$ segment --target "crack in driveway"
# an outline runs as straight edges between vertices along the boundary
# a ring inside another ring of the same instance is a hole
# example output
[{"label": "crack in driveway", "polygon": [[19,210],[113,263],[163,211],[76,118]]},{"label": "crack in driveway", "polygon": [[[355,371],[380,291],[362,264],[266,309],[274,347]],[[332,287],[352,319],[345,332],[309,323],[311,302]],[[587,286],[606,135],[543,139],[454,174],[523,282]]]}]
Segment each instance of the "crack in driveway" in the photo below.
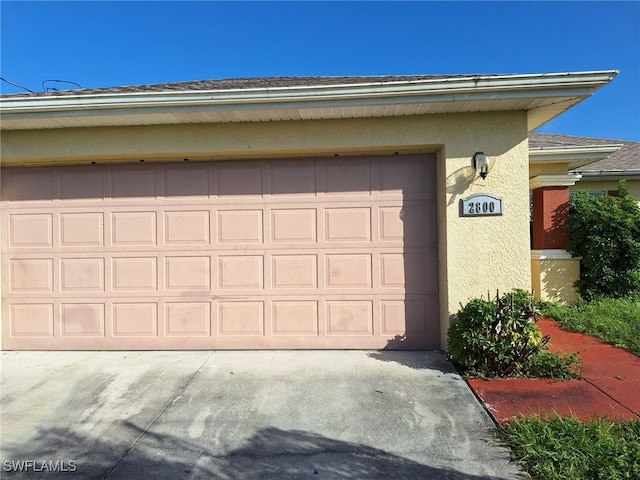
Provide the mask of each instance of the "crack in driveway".
[{"label": "crack in driveway", "polygon": [[145,428],[143,428],[141,432],[131,445],[111,468],[103,478],[103,480],[106,480],[120,464],[124,460],[148,432],[169,407],[173,405],[183,394],[186,389],[193,381],[196,376],[206,364],[214,353],[209,351],[209,354],[200,365],[177,390],[174,396],[171,397],[160,411]]}]

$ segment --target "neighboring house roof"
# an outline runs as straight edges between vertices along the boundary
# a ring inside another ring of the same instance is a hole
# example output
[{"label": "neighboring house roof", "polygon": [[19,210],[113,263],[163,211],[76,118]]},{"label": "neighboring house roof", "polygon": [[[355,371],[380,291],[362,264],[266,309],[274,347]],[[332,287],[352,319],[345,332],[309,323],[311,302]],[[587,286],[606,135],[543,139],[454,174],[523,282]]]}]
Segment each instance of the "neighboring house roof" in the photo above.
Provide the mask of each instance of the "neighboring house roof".
[{"label": "neighboring house roof", "polygon": [[609,146],[613,147],[618,146],[620,147],[602,159],[573,169],[572,172],[582,174],[583,177],[621,177],[640,176],[640,142],[636,142],[585,137],[549,134],[533,133],[529,135],[529,149],[540,151],[576,147],[596,148]]},{"label": "neighboring house roof", "polygon": [[540,74],[492,75],[438,75],[359,77],[285,77],[185,82],[165,84],[6,95],[0,96],[0,127],[4,130],[41,129],[104,126],[156,125],[199,123],[258,122],[297,120],[390,117],[456,113],[502,111],[526,111],[529,132],[541,126],[587,98],[616,77],[618,71],[598,71]]}]

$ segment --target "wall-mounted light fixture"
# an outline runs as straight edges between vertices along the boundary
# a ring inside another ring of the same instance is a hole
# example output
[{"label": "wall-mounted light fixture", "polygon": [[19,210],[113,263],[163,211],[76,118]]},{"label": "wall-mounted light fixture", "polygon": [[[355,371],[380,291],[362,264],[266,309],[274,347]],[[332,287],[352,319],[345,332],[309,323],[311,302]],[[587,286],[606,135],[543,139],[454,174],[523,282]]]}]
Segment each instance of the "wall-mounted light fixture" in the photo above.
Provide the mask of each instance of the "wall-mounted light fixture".
[{"label": "wall-mounted light fixture", "polygon": [[475,169],[483,180],[485,179],[489,172],[490,162],[490,158],[483,152],[476,152],[473,157],[473,165]]}]

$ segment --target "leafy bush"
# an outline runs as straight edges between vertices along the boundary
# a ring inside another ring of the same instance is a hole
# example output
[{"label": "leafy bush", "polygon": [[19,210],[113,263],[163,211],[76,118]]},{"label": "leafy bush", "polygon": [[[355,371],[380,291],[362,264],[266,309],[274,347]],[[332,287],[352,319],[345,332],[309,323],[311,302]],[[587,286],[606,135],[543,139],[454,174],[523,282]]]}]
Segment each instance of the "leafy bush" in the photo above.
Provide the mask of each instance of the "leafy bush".
[{"label": "leafy bush", "polygon": [[495,301],[480,299],[473,299],[459,311],[456,317],[456,323],[451,326],[448,333],[447,345],[450,358],[470,375],[503,377],[517,373],[521,366],[527,363],[531,356],[548,342],[548,338],[543,339],[540,329],[535,322],[538,313],[532,294],[523,290],[515,290],[502,296],[496,295]]},{"label": "leafy bush", "polygon": [[582,257],[580,278],[576,285],[582,297],[586,300],[602,297],[621,298],[640,293],[640,209],[634,199],[629,196],[624,181],[620,181],[619,197],[606,196],[596,197],[584,192],[578,192],[571,197],[569,208],[569,219],[567,223],[569,234],[569,242],[567,248],[573,255]]},{"label": "leafy bush", "polygon": [[521,367],[520,372],[524,377],[547,378],[552,378],[562,380],[566,380],[580,377],[582,366],[582,358],[576,353],[571,353],[564,356],[544,350],[539,350],[532,355],[528,361]]},{"label": "leafy bush", "polygon": [[546,351],[549,337],[543,337],[536,321],[540,316],[540,302],[536,301],[530,293],[524,290],[517,289],[500,297],[497,293],[495,300],[473,299],[458,312],[455,324],[449,329],[447,343],[449,358],[461,368],[467,375],[482,377],[496,377],[517,376],[564,379],[578,378],[581,368],[581,358],[576,353],[564,356]]}]

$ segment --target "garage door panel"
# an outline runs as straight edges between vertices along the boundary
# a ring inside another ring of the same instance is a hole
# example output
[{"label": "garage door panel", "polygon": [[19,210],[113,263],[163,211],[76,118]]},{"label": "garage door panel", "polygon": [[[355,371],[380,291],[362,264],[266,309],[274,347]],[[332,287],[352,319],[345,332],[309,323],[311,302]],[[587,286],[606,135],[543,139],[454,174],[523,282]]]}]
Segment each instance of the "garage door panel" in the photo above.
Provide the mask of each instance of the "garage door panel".
[{"label": "garage door panel", "polygon": [[[1,179],[14,178],[31,193],[3,192],[2,225],[8,235],[2,237],[4,348],[30,349],[341,348],[439,348],[437,245],[435,194],[430,190],[435,171],[433,156],[394,157],[321,160],[120,165],[83,168],[3,169]],[[51,199],[34,193],[44,187]]]},{"label": "garage door panel", "polygon": [[16,214],[9,215],[9,245],[14,248],[27,247],[53,247],[53,214]]},{"label": "garage door panel", "polygon": [[436,212],[434,207],[417,204],[407,204],[409,205],[387,206],[381,207],[379,211],[380,231],[380,242],[401,242],[408,247],[415,246],[433,246],[437,245],[437,232],[435,228],[436,222]]},{"label": "garage door panel", "polygon": [[242,201],[255,200],[250,197],[257,197],[262,196],[263,192],[262,177],[262,164],[253,164],[243,165],[235,164],[233,165],[222,165],[217,168],[217,185],[216,194],[220,197],[234,197],[235,201],[238,197],[242,197]]},{"label": "garage door panel", "polygon": [[324,191],[326,195],[334,196],[337,195],[360,196],[370,195],[371,191],[371,182],[370,161],[368,160],[350,160],[330,161],[325,164],[324,169]]},{"label": "garage door panel", "polygon": [[157,245],[157,213],[154,211],[139,211],[137,212],[114,212],[112,215],[112,246],[131,245]]},{"label": "garage door panel", "polygon": [[17,303],[11,305],[9,316],[3,314],[3,318],[9,318],[10,332],[10,337],[53,337],[54,333],[54,304],[21,304]]},{"label": "garage door panel", "polygon": [[326,268],[325,272],[326,286],[328,289],[334,288],[361,289],[363,288],[370,289],[372,285],[372,256],[369,254],[340,254],[334,255],[330,254],[325,256],[325,262]]},{"label": "garage door panel", "polygon": [[317,238],[317,209],[282,208],[284,209],[271,209],[271,243],[275,244],[282,243],[315,243]]},{"label": "garage door panel", "polygon": [[58,190],[57,186],[58,178],[58,172],[45,168],[35,168],[33,169],[4,169],[0,179],[0,198],[5,202],[35,202],[47,204],[53,203],[53,200],[58,198]]},{"label": "garage door panel", "polygon": [[382,309],[381,314],[382,326],[382,333],[386,335],[425,333],[427,329],[426,318],[428,299],[406,299],[404,300],[386,300],[381,302]]},{"label": "garage door panel", "polygon": [[20,292],[25,294],[43,292],[52,292],[54,275],[53,259],[45,258],[19,258],[10,260],[10,265],[9,276],[10,274],[9,287],[11,292]]},{"label": "garage door panel", "polygon": [[209,302],[167,302],[165,306],[165,333],[166,337],[179,336],[209,337],[211,332],[211,307]]},{"label": "garage door panel", "polygon": [[140,302],[132,303],[114,303],[112,307],[113,323],[113,337],[119,337],[123,336],[132,337],[157,337],[158,333],[158,307],[157,303],[144,303]]},{"label": "garage door panel", "polygon": [[[113,315],[113,322],[107,316],[104,321],[104,332],[100,331],[102,307],[98,304],[64,304],[64,312],[59,306],[33,304],[12,306],[12,332],[5,331],[6,348],[29,349],[98,349],[269,348],[438,348],[437,327],[424,318],[407,317],[408,325],[403,329],[403,320],[397,313],[403,311],[405,300],[353,301],[353,297],[332,297],[328,300],[304,299],[289,297],[263,302],[247,302],[237,299],[214,302],[166,302],[159,306],[160,317],[155,318],[155,302],[124,301],[105,307],[105,315]],[[382,324],[384,303],[395,305],[395,324]],[[61,312],[67,315],[67,325],[59,324]],[[52,337],[53,325],[52,315],[56,318],[56,334]],[[271,313],[262,312],[262,307],[271,309]],[[224,323],[219,323],[217,316],[222,316]],[[317,304],[317,324],[315,318],[315,304]],[[60,334],[60,328],[65,328],[64,335]],[[145,307],[132,308],[139,303]],[[22,326],[14,327],[22,320]],[[419,328],[420,322],[427,325]]]},{"label": "garage door panel", "polygon": [[219,334],[223,336],[235,336],[240,335],[263,336],[265,331],[264,302],[260,301],[220,301],[218,304],[218,314]]},{"label": "garage door panel", "polygon": [[235,289],[245,289],[262,290],[264,283],[264,257],[252,255],[228,255],[228,256],[218,256],[218,287],[220,290]]},{"label": "garage door panel", "polygon": [[222,244],[228,243],[235,244],[262,244],[264,228],[263,223],[263,210],[224,210],[218,212],[218,242]]},{"label": "garage door panel", "polygon": [[402,194],[404,199],[425,198],[430,193],[427,189],[427,181],[426,166],[424,162],[420,161],[406,161],[399,159],[397,161],[384,163],[379,170],[379,176],[380,194],[385,195]]},{"label": "garage door panel", "polygon": [[84,213],[60,213],[60,247],[95,247],[104,245],[104,213],[100,212],[88,212]]},{"label": "garage door panel", "polygon": [[103,292],[105,289],[105,262],[104,258],[60,258],[60,288],[61,292]]},{"label": "garage door panel", "polygon": [[168,167],[164,169],[163,190],[164,197],[168,197],[174,200],[189,200],[206,199],[209,195],[209,169],[207,166],[195,165],[190,165],[190,169],[183,166]]},{"label": "garage door panel", "polygon": [[209,256],[198,257],[192,256],[177,257],[165,257],[165,285],[166,290],[204,290],[209,291],[211,288],[211,260]]},{"label": "garage door panel", "polygon": [[316,165],[312,162],[307,161],[298,163],[287,162],[271,164],[269,168],[270,188],[269,192],[272,196],[281,197],[312,197],[316,196]]},{"label": "garage door panel", "polygon": [[60,175],[59,183],[60,193],[60,199],[68,201],[83,201],[87,199],[96,200],[105,198],[104,179],[104,170],[84,167],[70,167],[64,175]]},{"label": "garage door panel", "polygon": [[346,336],[353,335],[360,335],[369,336],[373,335],[373,302],[368,300],[328,300],[326,303],[326,334]]},{"label": "garage door panel", "polygon": [[325,209],[325,242],[371,242],[371,208],[365,207],[359,208],[337,208]]},{"label": "garage door panel", "polygon": [[60,324],[61,324],[60,335],[63,337],[86,337],[90,336],[103,337],[105,334],[105,303],[61,303]]},{"label": "garage door panel", "polygon": [[125,201],[130,200],[148,202],[154,201],[157,195],[156,182],[156,170],[146,165],[133,165],[131,166],[112,167],[110,174],[109,191],[110,197],[116,201]]},{"label": "garage door panel", "polygon": [[164,245],[169,246],[196,245],[209,245],[210,241],[210,212],[207,210],[180,210],[176,211],[164,211]]},{"label": "garage door panel", "polygon": [[318,302],[313,300],[274,300],[272,303],[272,335],[277,336],[317,336],[319,331]]},{"label": "garage door panel", "polygon": [[271,257],[271,276],[272,280],[271,289],[317,289],[318,271],[317,266],[318,260],[317,255],[278,254]]},{"label": "garage door panel", "polygon": [[157,257],[143,257],[130,256],[126,257],[113,257],[112,264],[113,292],[147,291],[157,292],[158,276],[158,261]]}]

